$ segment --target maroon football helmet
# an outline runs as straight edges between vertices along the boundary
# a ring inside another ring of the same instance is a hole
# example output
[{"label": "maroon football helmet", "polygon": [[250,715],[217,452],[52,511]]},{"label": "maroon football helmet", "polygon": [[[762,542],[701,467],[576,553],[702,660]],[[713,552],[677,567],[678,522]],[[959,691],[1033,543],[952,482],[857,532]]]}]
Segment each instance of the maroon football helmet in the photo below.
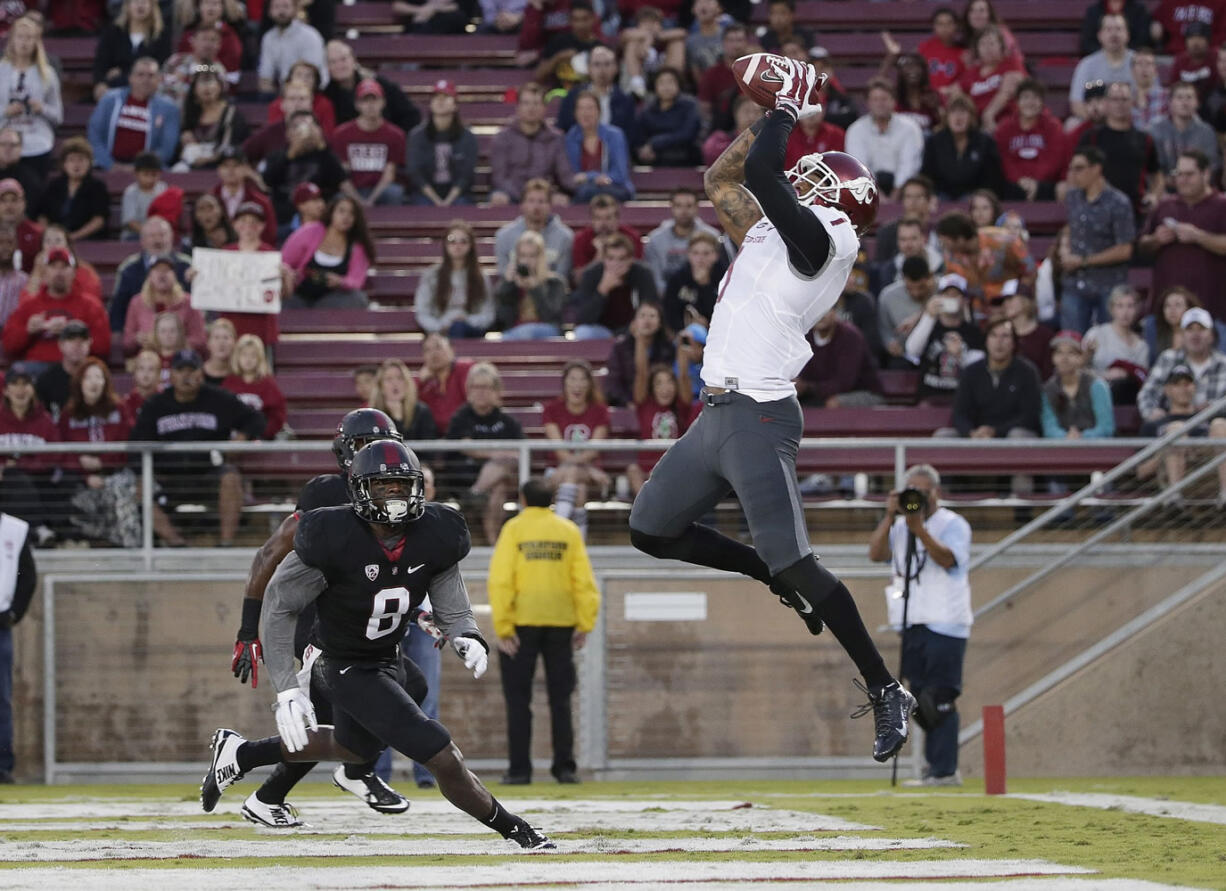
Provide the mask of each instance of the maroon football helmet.
[{"label": "maroon football helmet", "polygon": [[[812,153],[801,157],[786,175],[798,192],[800,203],[807,206],[817,202],[843,211],[849,218],[858,235],[863,238],[875,220],[878,208],[878,187],[872,174],[862,162],[847,153],[833,151],[822,153]],[[804,192],[805,183],[812,187]]]}]

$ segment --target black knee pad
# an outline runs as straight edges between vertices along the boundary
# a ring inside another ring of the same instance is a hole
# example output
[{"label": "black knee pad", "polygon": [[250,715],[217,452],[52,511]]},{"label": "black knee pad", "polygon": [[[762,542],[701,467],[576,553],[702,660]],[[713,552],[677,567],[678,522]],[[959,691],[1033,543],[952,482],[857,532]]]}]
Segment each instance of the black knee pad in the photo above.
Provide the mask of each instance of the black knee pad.
[{"label": "black knee pad", "polygon": [[632,526],[630,530],[630,541],[635,548],[649,555],[663,559],[673,558],[677,556],[677,539],[654,535],[642,531]]},{"label": "black knee pad", "polygon": [[810,554],[775,575],[772,580],[786,587],[801,593],[810,604],[816,606],[844,584],[820,563],[814,555]]},{"label": "black knee pad", "polygon": [[921,690],[917,698],[918,704],[916,715],[917,722],[926,732],[930,732],[938,727],[956,713],[956,707],[955,703],[960,691],[946,687],[929,687]]}]

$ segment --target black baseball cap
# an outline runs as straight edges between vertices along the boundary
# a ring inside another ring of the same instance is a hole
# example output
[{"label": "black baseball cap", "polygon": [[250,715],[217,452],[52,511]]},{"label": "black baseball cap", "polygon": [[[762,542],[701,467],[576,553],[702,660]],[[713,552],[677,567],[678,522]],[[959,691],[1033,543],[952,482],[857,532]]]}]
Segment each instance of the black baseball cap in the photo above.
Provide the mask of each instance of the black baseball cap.
[{"label": "black baseball cap", "polygon": [[1196,36],[1203,37],[1207,39],[1212,39],[1212,28],[1208,23],[1200,21],[1193,21],[1188,23],[1184,26],[1183,33],[1184,38]]},{"label": "black baseball cap", "polygon": [[190,367],[198,369],[202,367],[202,360],[200,356],[196,351],[189,349],[177,351],[172,358],[170,365],[172,370],[184,367]]},{"label": "black baseball cap", "polygon": [[33,368],[30,364],[22,362],[16,362],[8,370],[5,376],[5,383],[11,383],[20,378],[32,383],[35,381],[36,377]]},{"label": "black baseball cap", "polygon": [[88,325],[81,320],[73,319],[68,322],[61,331],[58,338],[59,340],[78,339],[90,339],[92,335]]},{"label": "black baseball cap", "polygon": [[1190,366],[1181,363],[1173,366],[1166,379],[1165,383],[1173,383],[1180,379],[1185,379],[1191,381],[1195,381],[1195,376]]}]

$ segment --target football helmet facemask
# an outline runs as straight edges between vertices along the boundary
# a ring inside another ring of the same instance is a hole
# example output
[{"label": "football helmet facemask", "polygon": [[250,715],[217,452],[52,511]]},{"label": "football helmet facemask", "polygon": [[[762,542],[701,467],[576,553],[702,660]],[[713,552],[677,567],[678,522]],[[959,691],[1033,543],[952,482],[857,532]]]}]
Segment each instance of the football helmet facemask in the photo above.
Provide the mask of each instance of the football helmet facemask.
[{"label": "football helmet facemask", "polygon": [[347,413],[338,425],[332,449],[341,473],[347,473],[356,453],[368,443],[383,440],[402,441],[402,437],[391,418],[381,410],[370,408],[359,408]]},{"label": "football helmet facemask", "polygon": [[[425,511],[425,483],[420,463],[416,455],[401,442],[394,440],[383,440],[368,444],[355,454],[349,468],[348,485],[353,508],[358,517],[368,522],[398,525],[419,519]],[[378,482],[403,481],[403,493],[389,494],[374,491]]]},{"label": "football helmet facemask", "polygon": [[[818,203],[843,211],[848,217],[859,237],[864,237],[877,217],[879,190],[874,177],[864,164],[854,157],[842,152],[824,152],[804,155],[784,174],[797,190],[799,202],[806,207]],[[812,188],[805,189],[806,184]]]}]

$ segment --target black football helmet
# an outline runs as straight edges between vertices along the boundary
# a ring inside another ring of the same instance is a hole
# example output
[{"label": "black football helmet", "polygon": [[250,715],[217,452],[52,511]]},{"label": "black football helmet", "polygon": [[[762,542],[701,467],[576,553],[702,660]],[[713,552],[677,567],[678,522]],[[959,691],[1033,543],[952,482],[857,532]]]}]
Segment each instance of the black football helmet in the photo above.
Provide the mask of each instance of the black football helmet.
[{"label": "black football helmet", "polygon": [[384,440],[402,441],[402,437],[391,418],[381,410],[370,408],[359,408],[347,413],[338,425],[333,444],[333,450],[339,468],[342,473],[347,473],[356,453],[368,443]]},{"label": "black football helmet", "polygon": [[[348,482],[350,497],[355,513],[364,521],[394,525],[418,520],[425,511],[425,483],[419,460],[413,452],[397,439],[376,441],[361,448],[354,456],[348,470]],[[375,496],[372,490],[375,482],[401,479],[408,483],[407,495],[393,497]]]}]

